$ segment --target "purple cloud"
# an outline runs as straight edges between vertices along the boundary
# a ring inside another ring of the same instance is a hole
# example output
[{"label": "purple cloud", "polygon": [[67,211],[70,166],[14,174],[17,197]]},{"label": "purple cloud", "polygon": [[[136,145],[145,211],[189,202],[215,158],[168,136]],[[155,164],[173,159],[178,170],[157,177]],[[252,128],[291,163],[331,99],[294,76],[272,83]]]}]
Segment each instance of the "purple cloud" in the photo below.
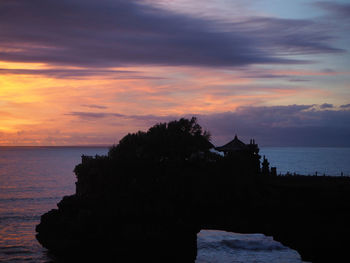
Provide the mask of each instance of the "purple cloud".
[{"label": "purple cloud", "polygon": [[319,106],[321,107],[319,108],[324,109],[332,108],[335,106],[332,104],[325,103]]},{"label": "purple cloud", "polygon": [[102,105],[90,104],[84,104],[80,106],[90,108],[101,109],[107,109],[108,107]]},{"label": "purple cloud", "polygon": [[125,115],[116,113],[95,112],[71,112],[64,115],[76,116],[75,117],[86,120],[100,119],[112,116],[115,117],[125,117]]},{"label": "purple cloud", "polygon": [[296,78],[294,79],[289,79],[290,82],[307,82],[311,80],[306,79],[302,79]]},{"label": "purple cloud", "polygon": [[253,18],[229,24],[212,19],[192,17],[146,5],[143,1],[123,0],[106,1],[90,0],[62,0],[58,1],[36,0],[2,0],[0,7],[0,25],[1,31],[0,40],[1,60],[16,62],[37,62],[64,65],[73,65],[89,67],[104,67],[126,65],[180,65],[203,66],[239,66],[253,64],[280,63],[300,63],[305,62],[290,59],[284,55],[330,53],[343,51],[332,46],[332,34],[310,20],[300,20],[269,18]]},{"label": "purple cloud", "polygon": [[350,3],[338,3],[334,1],[320,1],[315,3],[316,5],[317,6],[332,14],[335,18],[339,19],[339,18],[343,19],[350,20]]},{"label": "purple cloud", "polygon": [[350,108],[350,104],[344,104],[346,105],[342,105],[339,107],[343,109],[344,108]]},{"label": "purple cloud", "polygon": [[180,117],[176,116],[167,116],[145,115],[129,115],[117,113],[109,112],[90,112],[80,111],[78,112],[74,111],[72,112],[66,113],[65,115],[69,116],[73,116],[83,120],[96,120],[109,118],[110,120],[112,119],[116,119],[121,118],[127,120],[137,121],[140,122],[146,127],[150,126],[156,123],[162,122],[166,122],[169,120],[174,120]]},{"label": "purple cloud", "polygon": [[350,142],[349,138],[350,130],[350,110],[333,111],[327,110],[315,110],[315,105],[291,105],[289,106],[251,107],[244,107],[240,108],[235,112],[229,112],[210,115],[204,115],[199,117],[200,123],[210,130],[214,136],[216,144],[222,144],[230,140],[237,133],[243,140],[247,141],[251,138],[255,138],[258,143],[264,146],[323,146],[350,147]]}]

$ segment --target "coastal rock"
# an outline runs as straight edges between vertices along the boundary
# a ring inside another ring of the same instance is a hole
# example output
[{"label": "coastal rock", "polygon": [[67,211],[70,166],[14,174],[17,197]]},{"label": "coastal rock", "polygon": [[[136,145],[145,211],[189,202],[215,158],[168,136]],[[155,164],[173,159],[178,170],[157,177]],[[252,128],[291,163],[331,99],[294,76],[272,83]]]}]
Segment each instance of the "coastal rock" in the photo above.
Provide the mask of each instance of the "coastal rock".
[{"label": "coastal rock", "polygon": [[220,148],[224,150],[224,154],[218,154],[211,150],[213,146],[209,141],[209,137],[193,119],[189,120],[182,119],[168,124],[158,124],[145,133],[130,134],[123,138],[118,145],[111,148],[108,156],[82,157],[82,162],[74,168],[77,176],[76,194],[63,198],[56,209],[50,211],[42,216],[40,224],[36,228],[38,241],[53,254],[67,261],[80,262],[90,261],[155,262],[194,262],[197,254],[197,233],[202,229],[215,229],[243,233],[262,233],[299,252],[303,260],[316,262],[349,262],[348,245],[350,241],[350,179],[346,177],[306,176],[276,176],[276,172],[270,172],[266,159],[264,169],[260,169],[259,150],[253,139],[247,146],[237,138]]},{"label": "coastal rock", "polygon": [[199,229],[178,218],[172,220],[164,218],[156,218],[141,212],[137,215],[124,214],[116,211],[111,203],[106,205],[98,200],[88,200],[74,196],[65,197],[59,204],[59,209],[52,210],[42,216],[41,222],[36,228],[38,241],[58,258],[73,262],[78,259],[86,261],[107,260],[123,260],[124,262],[147,261],[151,260],[155,262],[194,262],[196,257],[197,245],[196,235]]}]

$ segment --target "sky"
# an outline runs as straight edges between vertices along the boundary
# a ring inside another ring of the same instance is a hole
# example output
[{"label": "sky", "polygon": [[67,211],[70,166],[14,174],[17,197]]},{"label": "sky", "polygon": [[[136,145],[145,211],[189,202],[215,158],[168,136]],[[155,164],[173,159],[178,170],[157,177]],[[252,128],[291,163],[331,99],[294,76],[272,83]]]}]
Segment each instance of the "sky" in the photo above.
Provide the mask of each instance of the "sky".
[{"label": "sky", "polygon": [[251,137],[261,146],[305,146],[350,147],[350,1],[278,0],[205,0],[199,1],[185,0],[0,0],[0,146],[113,145],[128,133],[147,129],[156,123],[169,121],[184,117],[196,116],[200,124],[212,133],[212,141],[216,146],[230,141],[236,135],[247,143]]}]

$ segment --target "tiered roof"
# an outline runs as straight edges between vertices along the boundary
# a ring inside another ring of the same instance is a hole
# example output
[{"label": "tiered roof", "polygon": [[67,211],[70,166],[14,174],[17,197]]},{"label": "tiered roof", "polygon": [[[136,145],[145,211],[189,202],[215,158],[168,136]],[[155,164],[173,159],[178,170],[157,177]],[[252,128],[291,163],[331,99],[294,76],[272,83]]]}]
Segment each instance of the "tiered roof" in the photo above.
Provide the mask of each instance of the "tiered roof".
[{"label": "tiered roof", "polygon": [[235,135],[234,139],[228,143],[222,146],[218,147],[216,147],[216,150],[224,152],[230,152],[239,151],[247,149],[247,145],[238,139],[237,135]]}]

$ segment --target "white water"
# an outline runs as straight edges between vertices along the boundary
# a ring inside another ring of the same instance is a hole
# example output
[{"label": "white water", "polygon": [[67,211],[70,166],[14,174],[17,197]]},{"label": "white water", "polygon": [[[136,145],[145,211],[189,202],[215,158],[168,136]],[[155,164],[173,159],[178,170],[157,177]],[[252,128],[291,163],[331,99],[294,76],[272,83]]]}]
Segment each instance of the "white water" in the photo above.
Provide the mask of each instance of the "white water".
[{"label": "white water", "polygon": [[283,263],[299,263],[303,262],[300,257],[300,256],[296,251],[284,246],[280,243],[276,241],[271,237],[266,236],[262,234],[240,234],[214,230],[202,230],[198,235],[197,239],[198,245],[198,254],[196,263]]}]

